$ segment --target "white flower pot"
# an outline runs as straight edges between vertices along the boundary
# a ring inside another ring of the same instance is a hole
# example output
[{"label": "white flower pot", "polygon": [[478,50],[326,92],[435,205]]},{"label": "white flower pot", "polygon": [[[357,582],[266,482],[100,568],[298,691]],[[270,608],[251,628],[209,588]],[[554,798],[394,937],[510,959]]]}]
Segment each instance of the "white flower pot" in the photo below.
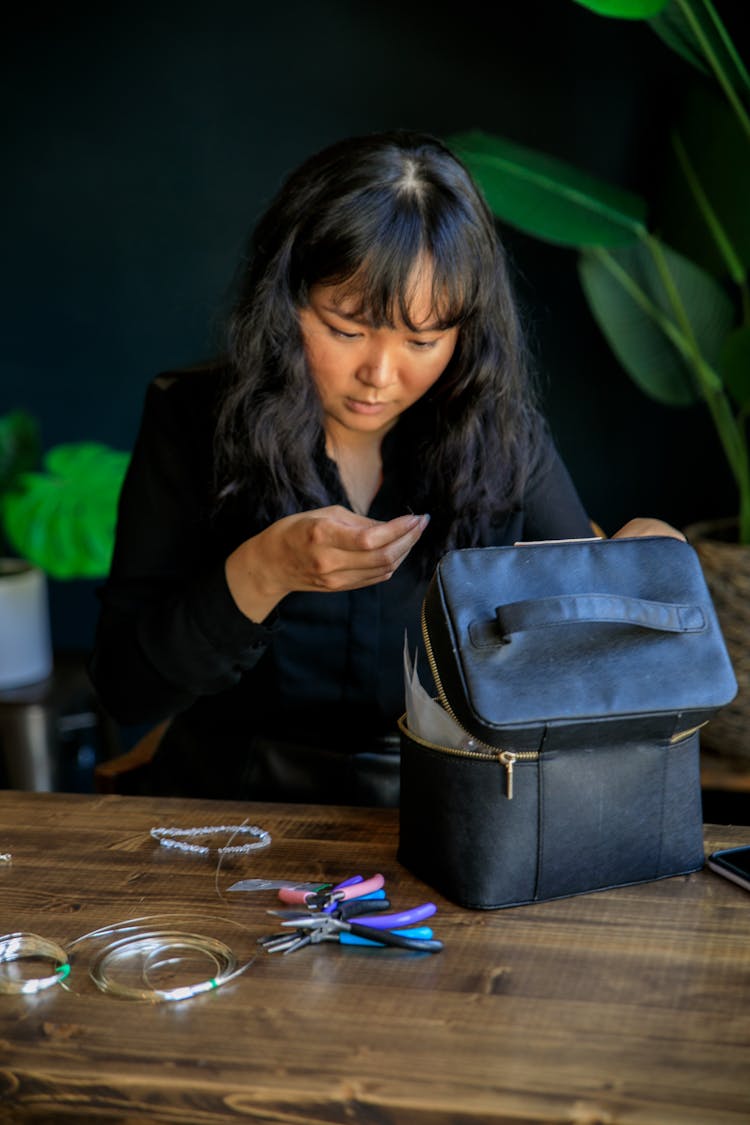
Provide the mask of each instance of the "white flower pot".
[{"label": "white flower pot", "polygon": [[22,560],[2,558],[0,562],[0,690],[17,688],[46,679],[52,672],[53,662],[50,633],[46,576],[43,572]]}]

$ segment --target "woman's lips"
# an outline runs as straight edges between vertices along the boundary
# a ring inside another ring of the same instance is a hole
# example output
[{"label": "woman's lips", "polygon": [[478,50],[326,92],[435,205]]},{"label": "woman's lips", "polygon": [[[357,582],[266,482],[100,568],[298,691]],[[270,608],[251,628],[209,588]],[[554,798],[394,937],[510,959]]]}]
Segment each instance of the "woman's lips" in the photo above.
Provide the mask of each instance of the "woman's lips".
[{"label": "woman's lips", "polygon": [[348,409],[354,413],[365,415],[376,415],[386,410],[389,404],[386,402],[379,401],[374,403],[367,402],[350,398],[346,398],[345,402]]}]

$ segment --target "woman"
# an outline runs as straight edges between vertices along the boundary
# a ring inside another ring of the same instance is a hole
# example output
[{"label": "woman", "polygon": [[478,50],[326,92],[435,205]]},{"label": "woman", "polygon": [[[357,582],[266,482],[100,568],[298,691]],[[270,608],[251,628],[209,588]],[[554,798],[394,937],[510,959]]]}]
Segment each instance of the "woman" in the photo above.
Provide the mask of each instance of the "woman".
[{"label": "woman", "polygon": [[[395,805],[398,799],[397,717],[403,710],[402,641],[417,645],[419,608],[432,567],[447,548],[591,535],[588,517],[531,399],[522,337],[503,254],[490,213],[464,167],[436,139],[396,132],[344,141],[312,157],[290,177],[255,230],[231,323],[227,358],[211,366],[161,375],[149,386],[139,435],[121,500],[116,546],[90,671],[106,708],[123,723],[173,719],[154,759],[149,787],[157,793]],[[657,521],[634,521],[625,534],[671,532]]]}]

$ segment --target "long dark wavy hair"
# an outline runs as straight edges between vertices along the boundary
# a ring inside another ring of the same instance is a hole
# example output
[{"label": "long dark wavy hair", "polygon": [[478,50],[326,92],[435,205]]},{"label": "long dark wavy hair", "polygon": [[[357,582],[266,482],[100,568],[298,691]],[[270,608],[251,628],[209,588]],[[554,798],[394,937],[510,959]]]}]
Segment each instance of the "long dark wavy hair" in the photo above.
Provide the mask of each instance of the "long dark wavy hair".
[{"label": "long dark wavy hair", "polygon": [[292,173],[256,227],[239,280],[237,297],[229,325],[229,357],[234,376],[220,413],[216,434],[217,486],[220,497],[248,488],[263,519],[270,521],[290,513],[332,503],[320,454],[324,446],[323,413],[305,358],[298,315],[315,283],[351,285],[360,308],[376,326],[402,321],[411,328],[409,299],[415,266],[427,259],[432,265],[433,311],[442,327],[459,325],[458,341],[451,362],[431,390],[406,413],[417,420],[413,479],[420,482],[418,502],[433,516],[426,545],[429,562],[448,548],[475,544],[488,513],[514,507],[531,467],[539,421],[528,379],[526,351],[504,253],[488,208],[466,169],[444,145],[431,136],[400,131],[345,139],[315,154]]}]

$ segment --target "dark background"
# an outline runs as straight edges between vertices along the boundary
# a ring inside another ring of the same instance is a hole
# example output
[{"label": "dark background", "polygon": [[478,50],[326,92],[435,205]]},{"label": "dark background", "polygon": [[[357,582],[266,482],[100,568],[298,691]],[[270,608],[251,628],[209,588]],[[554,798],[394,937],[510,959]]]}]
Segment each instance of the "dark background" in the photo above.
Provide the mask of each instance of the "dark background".
[{"label": "dark background", "polygon": [[[2,182],[3,247],[0,412],[23,405],[40,418],[45,446],[90,438],[129,450],[135,437],[145,385],[158,370],[205,357],[219,340],[230,282],[248,232],[287,172],[314,150],[344,135],[400,126],[445,136],[474,126],[540,148],[658,201],[669,116],[687,67],[644,24],[602,19],[568,0],[524,0],[518,3],[298,0],[262,5],[242,0],[152,0],[119,6],[76,4],[16,13],[4,37],[3,81],[7,124]],[[680,526],[700,518],[733,514],[736,495],[704,409],[673,411],[645,399],[616,364],[593,322],[578,285],[575,254],[504,229],[537,356],[546,408],[557,440],[590,513],[609,533],[634,514],[658,515]],[[51,583],[54,643],[59,647],[89,647],[96,619],[96,582]],[[741,0],[717,6],[737,38]]]}]

